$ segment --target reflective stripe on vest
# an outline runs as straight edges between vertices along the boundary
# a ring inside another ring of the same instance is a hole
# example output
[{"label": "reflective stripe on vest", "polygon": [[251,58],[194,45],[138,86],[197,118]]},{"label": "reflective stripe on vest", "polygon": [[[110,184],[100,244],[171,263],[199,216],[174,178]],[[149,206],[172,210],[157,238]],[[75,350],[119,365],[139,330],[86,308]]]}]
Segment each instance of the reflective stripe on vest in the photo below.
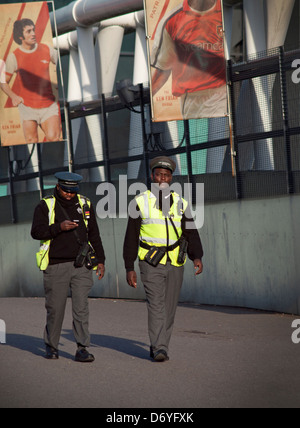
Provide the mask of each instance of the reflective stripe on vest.
[{"label": "reflective stripe on vest", "polygon": [[[175,244],[178,240],[175,230],[169,219],[164,216],[161,210],[156,207],[156,198],[149,190],[135,198],[141,213],[142,219],[142,223],[140,231],[140,239],[149,245],[158,246],[169,246]],[[176,228],[179,238],[182,234],[181,221],[188,204],[184,199],[180,198],[178,194],[173,193],[173,204],[170,210],[170,215]],[[176,266],[180,266],[177,262],[179,251],[179,246],[175,250],[168,252],[172,265]],[[140,247],[138,255],[140,260],[144,260],[148,250]],[[165,265],[167,262],[167,253],[163,258],[160,263]],[[181,207],[180,202],[182,202],[182,209]]]},{"label": "reflective stripe on vest", "polygon": [[[37,264],[38,268],[42,271],[46,270],[49,264],[49,255],[51,240],[40,241],[40,247],[39,251],[36,255]],[[55,206],[56,200],[54,196],[43,198],[48,208],[49,212],[48,219],[49,217],[49,227],[55,223]],[[83,212],[83,207],[86,202],[90,208],[91,204],[89,199],[82,196],[78,194],[78,200]],[[86,227],[88,227],[88,221],[83,217]]]}]

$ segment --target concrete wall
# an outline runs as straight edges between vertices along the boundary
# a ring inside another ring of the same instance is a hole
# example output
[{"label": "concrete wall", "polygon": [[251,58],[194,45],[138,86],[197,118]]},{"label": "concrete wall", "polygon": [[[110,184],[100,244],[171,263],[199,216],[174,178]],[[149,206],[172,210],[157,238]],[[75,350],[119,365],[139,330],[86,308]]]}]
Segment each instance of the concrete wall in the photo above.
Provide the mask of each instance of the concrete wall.
[{"label": "concrete wall", "polygon": [[[190,261],[186,264],[185,277],[181,297],[182,301],[195,302],[205,304],[237,306],[300,314],[300,265],[299,261],[300,247],[300,195],[261,200],[247,200],[206,205],[204,225],[200,232],[204,248],[204,273],[195,279],[193,266]],[[0,225],[0,297],[13,296],[43,296],[43,276],[35,266],[35,253],[38,249],[38,242],[32,240],[30,235],[31,223],[27,221],[16,225]],[[100,283],[96,278],[91,296],[115,298],[144,299],[145,295],[140,280],[138,290],[131,289],[126,282],[122,253],[123,242],[127,221],[123,219],[107,219],[98,221],[107,257],[106,276]]]}]

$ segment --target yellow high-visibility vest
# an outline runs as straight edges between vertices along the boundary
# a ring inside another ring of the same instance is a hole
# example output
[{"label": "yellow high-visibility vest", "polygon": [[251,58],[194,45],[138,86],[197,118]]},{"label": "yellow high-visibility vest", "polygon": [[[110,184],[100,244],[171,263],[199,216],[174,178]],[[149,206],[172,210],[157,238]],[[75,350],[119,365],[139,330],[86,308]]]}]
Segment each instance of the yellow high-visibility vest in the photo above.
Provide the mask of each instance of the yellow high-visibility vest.
[{"label": "yellow high-visibility vest", "polygon": [[[150,190],[149,190],[136,197],[136,201],[141,213],[142,219],[142,223],[140,231],[140,240],[146,244],[157,247],[170,246],[176,243],[183,233],[181,226],[182,217],[188,205],[188,203],[177,194],[173,192],[173,206],[170,208],[169,217],[171,217],[177,231],[177,235],[169,218],[164,216],[161,210],[157,209],[156,198]],[[169,251],[168,254],[172,265],[177,266],[181,266],[177,262],[179,251],[179,245],[173,251]],[[140,246],[138,255],[140,260],[144,260],[148,250]],[[165,265],[167,262],[167,253],[159,263]]]},{"label": "yellow high-visibility vest", "polygon": [[[45,271],[49,264],[49,255],[50,247],[52,240],[46,240],[40,242],[40,248],[38,253],[36,253],[37,266],[41,271]],[[50,196],[43,199],[48,207],[49,213],[49,227],[55,223],[55,211],[56,199],[54,196]],[[87,203],[90,209],[91,204],[90,200],[80,195],[77,195],[82,210],[83,212],[83,206]],[[86,227],[88,227],[88,222],[83,215],[83,217]]]}]

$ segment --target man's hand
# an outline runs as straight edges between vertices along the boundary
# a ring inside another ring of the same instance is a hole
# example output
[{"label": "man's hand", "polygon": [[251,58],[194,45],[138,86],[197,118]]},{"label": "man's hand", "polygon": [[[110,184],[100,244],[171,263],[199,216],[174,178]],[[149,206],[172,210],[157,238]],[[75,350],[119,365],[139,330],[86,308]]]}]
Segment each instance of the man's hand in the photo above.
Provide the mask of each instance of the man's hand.
[{"label": "man's hand", "polygon": [[96,273],[98,277],[99,281],[100,280],[104,277],[105,272],[105,268],[104,264],[98,264],[97,270]]},{"label": "man's hand", "polygon": [[137,275],[135,271],[131,271],[127,272],[127,281],[128,285],[134,288],[137,288]]},{"label": "man's hand", "polygon": [[199,259],[195,259],[194,262],[195,271],[195,275],[198,275],[202,273],[203,269],[203,265],[201,260]]},{"label": "man's hand", "polygon": [[3,91],[11,100],[14,107],[16,107],[21,104],[24,104],[24,99],[13,92],[8,84],[9,83],[1,83],[0,86]]},{"label": "man's hand", "polygon": [[74,229],[78,227],[78,224],[69,220],[66,220],[60,224],[61,231],[69,231]]},{"label": "man's hand", "polygon": [[11,100],[12,98],[12,103],[14,107],[18,107],[20,104],[24,104],[24,99],[21,97],[15,94],[14,93],[12,97]]}]

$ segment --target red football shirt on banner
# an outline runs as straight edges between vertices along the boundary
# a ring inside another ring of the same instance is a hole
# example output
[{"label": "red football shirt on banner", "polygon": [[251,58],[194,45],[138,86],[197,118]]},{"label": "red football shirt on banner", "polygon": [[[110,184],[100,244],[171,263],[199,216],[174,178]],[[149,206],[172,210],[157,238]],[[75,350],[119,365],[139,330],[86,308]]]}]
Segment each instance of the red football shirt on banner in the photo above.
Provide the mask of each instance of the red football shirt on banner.
[{"label": "red football shirt on banner", "polygon": [[208,89],[220,88],[226,84],[226,73],[224,51],[221,4],[220,0],[210,9],[204,12],[200,12],[192,9],[188,4],[188,0],[184,0],[182,5],[178,6],[160,25],[156,36],[152,53],[152,66],[165,71],[172,69],[172,91],[173,95],[179,97],[185,93],[190,93]]},{"label": "red football shirt on banner", "polygon": [[8,57],[6,74],[11,75],[15,72],[17,73],[16,86],[18,95],[24,99],[24,105],[29,107],[38,109],[42,108],[46,108],[53,104],[55,97],[53,93],[49,70],[49,66],[50,62],[55,62],[51,54],[50,48],[44,44],[37,44],[33,51],[25,51],[20,48],[17,49]]}]

